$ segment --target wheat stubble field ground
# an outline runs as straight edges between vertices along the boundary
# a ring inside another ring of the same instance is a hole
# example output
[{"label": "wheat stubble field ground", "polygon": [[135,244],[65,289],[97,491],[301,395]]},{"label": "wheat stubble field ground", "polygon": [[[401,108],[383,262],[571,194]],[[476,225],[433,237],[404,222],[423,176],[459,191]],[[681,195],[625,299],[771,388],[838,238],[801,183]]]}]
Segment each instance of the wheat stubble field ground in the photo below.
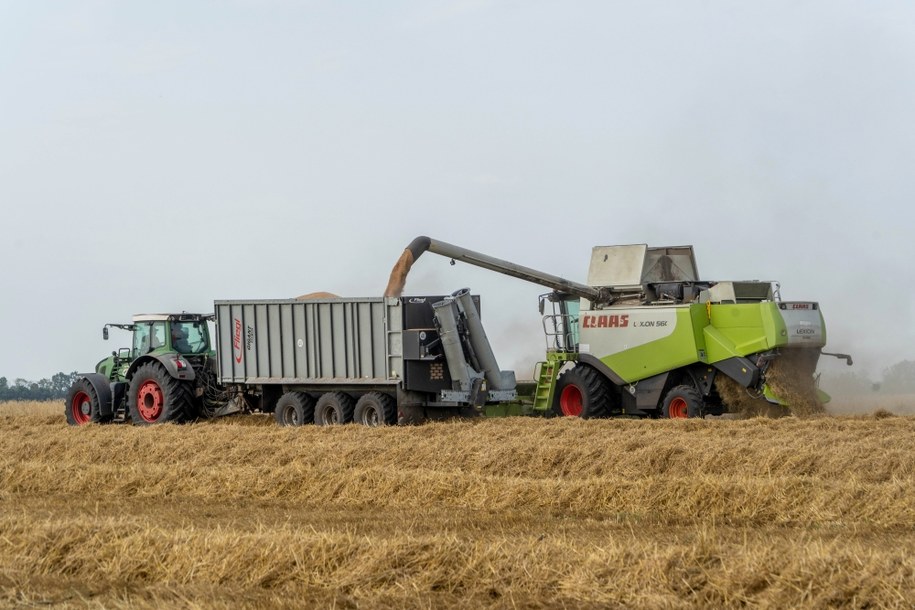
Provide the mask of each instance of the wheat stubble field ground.
[{"label": "wheat stubble field ground", "polygon": [[878,608],[915,606],[915,417],[885,416],[729,421],[540,420],[520,418],[373,429],[356,427],[277,429],[270,418],[251,416],[191,425],[144,428],[111,425],[70,428],[64,424],[61,405],[0,405],[0,605],[30,607],[275,607],[404,608],[491,607],[672,608],[741,607]]}]

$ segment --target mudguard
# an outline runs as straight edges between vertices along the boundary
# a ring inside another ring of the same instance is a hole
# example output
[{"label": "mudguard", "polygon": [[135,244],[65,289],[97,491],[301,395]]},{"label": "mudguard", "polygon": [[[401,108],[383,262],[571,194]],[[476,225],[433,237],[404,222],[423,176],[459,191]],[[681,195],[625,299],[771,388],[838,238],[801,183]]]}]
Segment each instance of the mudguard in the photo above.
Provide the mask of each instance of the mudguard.
[{"label": "mudguard", "polygon": [[111,385],[107,377],[97,373],[87,373],[79,376],[85,379],[90,383],[97,394],[99,399],[99,405],[100,417],[107,418],[113,415],[112,404],[112,398]]},{"label": "mudguard", "polygon": [[193,367],[187,360],[181,359],[185,362],[186,367],[179,370],[175,360],[181,356],[176,352],[154,355],[153,354],[141,357],[133,362],[127,372],[126,376],[128,379],[132,378],[137,369],[144,364],[150,362],[155,361],[163,365],[171,377],[187,381],[192,381],[197,377]]}]

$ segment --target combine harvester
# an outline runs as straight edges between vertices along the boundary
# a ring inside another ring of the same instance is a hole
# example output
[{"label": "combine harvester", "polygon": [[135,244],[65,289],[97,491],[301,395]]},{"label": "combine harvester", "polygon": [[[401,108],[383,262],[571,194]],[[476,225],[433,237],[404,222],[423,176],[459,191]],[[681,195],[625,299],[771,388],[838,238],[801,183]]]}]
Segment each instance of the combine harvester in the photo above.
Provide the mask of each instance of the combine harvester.
[{"label": "combine harvester", "polygon": [[[395,296],[402,290],[411,267],[425,251],[549,287],[554,291],[541,296],[540,306],[547,343],[546,360],[538,364],[533,402],[528,411],[589,418],[622,415],[674,418],[699,417],[737,411],[748,413],[785,412],[787,408],[802,415],[820,411],[827,396],[817,389],[814,374],[820,354],[834,356],[853,364],[850,355],[823,353],[827,335],[818,302],[781,302],[777,283],[765,281],[700,281],[692,246],[650,247],[644,244],[594,247],[585,285],[423,236],[410,243],[393,269],[385,295]],[[500,406],[486,409],[491,415],[517,411]]]},{"label": "combine harvester", "polygon": [[[770,403],[805,415],[822,408],[813,373],[827,337],[818,303],[780,301],[772,282],[700,282],[691,246],[654,248],[643,245],[595,247],[586,285],[421,236],[408,245],[393,271],[383,298],[340,298],[322,293],[294,300],[216,300],[214,314],[160,314],[135,316],[131,323],[105,325],[131,332],[133,345],[116,351],[74,382],[64,408],[70,425],[119,421],[142,425],[184,421],[250,411],[272,412],[280,425],[357,423],[383,425],[471,415],[557,415],[590,418],[619,415],[676,418],[720,415],[732,409],[750,412]],[[530,400],[519,400],[514,372],[500,370],[480,320],[480,300],[465,289],[448,296],[401,296],[409,269],[427,251],[551,288],[539,301],[548,347],[545,361],[538,363]],[[216,346],[210,343],[209,322],[216,323]]]}]

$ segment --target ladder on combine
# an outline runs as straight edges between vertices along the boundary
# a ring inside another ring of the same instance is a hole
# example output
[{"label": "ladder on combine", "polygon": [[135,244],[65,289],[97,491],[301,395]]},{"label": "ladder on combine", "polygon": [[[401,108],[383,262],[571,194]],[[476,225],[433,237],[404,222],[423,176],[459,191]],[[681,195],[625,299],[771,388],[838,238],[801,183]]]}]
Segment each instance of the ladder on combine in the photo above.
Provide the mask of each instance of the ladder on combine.
[{"label": "ladder on combine", "polygon": [[556,381],[560,370],[564,363],[575,358],[574,354],[559,352],[548,352],[546,361],[538,362],[535,367],[535,376],[537,384],[534,396],[533,408],[534,412],[547,412],[551,410],[554,401]]}]

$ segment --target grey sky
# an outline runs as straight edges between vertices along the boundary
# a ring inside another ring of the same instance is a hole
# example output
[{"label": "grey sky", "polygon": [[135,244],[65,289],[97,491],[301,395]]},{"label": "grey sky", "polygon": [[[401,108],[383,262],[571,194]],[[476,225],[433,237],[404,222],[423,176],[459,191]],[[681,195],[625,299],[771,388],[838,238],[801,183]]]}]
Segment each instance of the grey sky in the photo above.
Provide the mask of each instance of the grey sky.
[{"label": "grey sky", "polygon": [[[37,379],[62,371],[89,370],[107,351],[128,343],[125,335],[102,342],[101,325],[141,312],[211,309],[214,298],[280,298],[320,290],[351,296],[380,295],[395,261],[411,238],[422,233],[583,282],[592,246],[623,243],[694,244],[704,279],[780,279],[784,298],[820,300],[827,321],[830,349],[855,353],[858,369],[875,375],[899,359],[915,359],[912,205],[915,188],[915,8],[909,2],[490,2],[479,0],[428,2],[0,2],[0,205],[3,212],[0,377]],[[535,286],[426,255],[410,274],[407,293],[450,292],[466,285],[483,295],[483,317],[503,366],[529,366],[543,350]]]}]

